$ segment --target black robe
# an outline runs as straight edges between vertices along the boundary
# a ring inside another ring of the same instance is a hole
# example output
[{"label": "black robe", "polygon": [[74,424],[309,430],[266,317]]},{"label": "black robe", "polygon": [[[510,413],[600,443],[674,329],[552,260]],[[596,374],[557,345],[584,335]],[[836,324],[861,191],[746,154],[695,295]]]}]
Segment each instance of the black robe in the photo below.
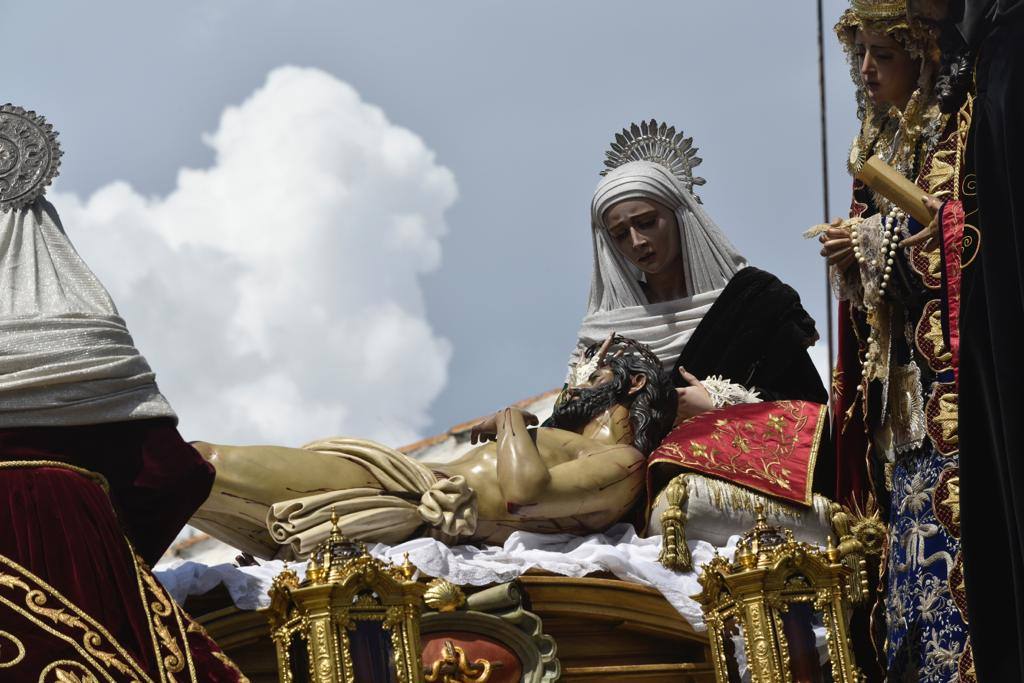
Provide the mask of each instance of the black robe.
[{"label": "black robe", "polygon": [[[959,420],[961,523],[969,622],[978,681],[1024,681],[1024,434],[1024,243],[1024,12],[1013,11],[1013,21],[998,22],[980,42],[976,76],[977,92],[966,159],[976,173],[977,213],[974,217],[965,195],[967,222],[976,226],[981,236],[976,245],[964,245],[960,322]],[[1004,1],[1005,9],[1017,3]]]},{"label": "black robe", "polygon": [[[684,383],[678,371],[681,367],[701,379],[714,374],[757,391],[764,400],[801,400],[825,404],[828,400],[828,393],[807,349],[819,339],[814,321],[802,306],[798,293],[773,275],[754,267],[747,267],[734,275],[688,340],[677,361],[672,376],[678,387]],[[819,456],[814,473],[814,491],[832,498],[834,478],[834,459]],[[820,452],[825,454],[833,452],[825,444]]]}]

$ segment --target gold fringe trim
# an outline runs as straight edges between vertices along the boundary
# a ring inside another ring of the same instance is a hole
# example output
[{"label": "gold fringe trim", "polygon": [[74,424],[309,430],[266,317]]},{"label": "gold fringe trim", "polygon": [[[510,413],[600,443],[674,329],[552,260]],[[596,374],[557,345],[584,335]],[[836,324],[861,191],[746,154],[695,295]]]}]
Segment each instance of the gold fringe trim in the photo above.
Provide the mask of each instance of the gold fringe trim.
[{"label": "gold fringe trim", "polygon": [[[691,554],[686,542],[685,527],[688,518],[684,510],[690,498],[705,500],[720,512],[743,511],[755,516],[760,510],[770,517],[799,522],[808,511],[824,520],[828,525],[831,501],[820,494],[813,494],[812,509],[806,510],[748,490],[727,482],[694,473],[686,473],[675,476],[655,498],[652,509],[658,507],[664,495],[667,505],[661,514],[660,520],[663,539],[659,562],[668,569],[676,571],[689,571],[693,570]],[[701,484],[695,485],[698,480]]]}]

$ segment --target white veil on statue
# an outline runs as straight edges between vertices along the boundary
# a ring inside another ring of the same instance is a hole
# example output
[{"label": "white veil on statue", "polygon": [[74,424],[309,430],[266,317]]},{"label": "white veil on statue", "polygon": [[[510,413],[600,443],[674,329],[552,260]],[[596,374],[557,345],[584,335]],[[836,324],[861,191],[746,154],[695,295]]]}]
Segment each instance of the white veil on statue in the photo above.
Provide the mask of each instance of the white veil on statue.
[{"label": "white veil on statue", "polygon": [[54,207],[41,196],[29,205],[0,212],[0,428],[92,424],[154,418],[177,419],[174,412],[157,387],[152,369],[137,349],[108,292],[79,255],[65,233]]},{"label": "white veil on statue", "polygon": [[[594,266],[587,314],[578,332],[578,344],[569,364],[574,364],[581,348],[605,338],[612,331],[648,344],[667,369],[672,368],[691,334],[733,275],[748,264],[704,210],[690,188],[705,181],[693,177],[692,170],[700,161],[688,139],[682,140],[682,135],[652,121],[649,127],[643,123],[643,139],[625,130],[619,135],[606,164],[613,167],[596,187],[591,208]],[[610,241],[602,216],[614,203],[637,198],[654,200],[672,210],[678,222],[688,297],[655,304],[648,303],[640,284],[645,275],[624,258]],[[634,124],[634,134],[642,131]]]}]

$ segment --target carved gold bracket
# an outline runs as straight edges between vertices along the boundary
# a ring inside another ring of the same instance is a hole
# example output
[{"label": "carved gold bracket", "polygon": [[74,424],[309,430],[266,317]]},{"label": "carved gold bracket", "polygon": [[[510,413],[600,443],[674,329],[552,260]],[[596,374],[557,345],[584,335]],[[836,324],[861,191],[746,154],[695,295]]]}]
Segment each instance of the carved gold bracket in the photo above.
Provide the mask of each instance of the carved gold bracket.
[{"label": "carved gold bracket", "polygon": [[425,683],[486,683],[490,678],[493,666],[488,660],[480,658],[470,663],[464,649],[457,646],[450,640],[445,640],[443,655],[428,667],[424,677]]}]

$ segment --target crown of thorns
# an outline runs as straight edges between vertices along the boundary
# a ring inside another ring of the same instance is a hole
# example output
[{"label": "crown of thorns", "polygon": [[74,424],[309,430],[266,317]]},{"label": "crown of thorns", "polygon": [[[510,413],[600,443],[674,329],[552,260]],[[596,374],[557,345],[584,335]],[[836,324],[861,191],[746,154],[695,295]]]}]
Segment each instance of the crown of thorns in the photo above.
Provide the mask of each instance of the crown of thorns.
[{"label": "crown of thorns", "polygon": [[580,361],[574,368],[572,380],[573,386],[578,386],[586,382],[599,367],[610,359],[633,355],[641,357],[644,361],[656,367],[660,367],[660,360],[647,346],[633,339],[622,336],[616,333],[611,333],[603,342],[590,345],[584,352]]}]

